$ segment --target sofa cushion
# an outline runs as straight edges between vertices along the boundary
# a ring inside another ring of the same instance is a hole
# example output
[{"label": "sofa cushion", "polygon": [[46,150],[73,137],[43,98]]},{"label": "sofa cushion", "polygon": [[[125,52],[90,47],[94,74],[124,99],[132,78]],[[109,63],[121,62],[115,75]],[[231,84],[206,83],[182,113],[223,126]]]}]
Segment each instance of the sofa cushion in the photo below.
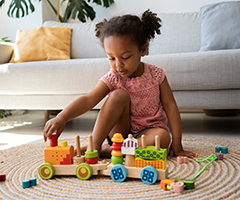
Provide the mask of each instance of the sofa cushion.
[{"label": "sofa cushion", "polygon": [[201,42],[201,12],[193,12],[191,13],[159,13],[158,15],[162,20],[161,35],[157,35],[150,44],[149,51],[149,55],[164,54],[174,53],[193,52],[199,51]]},{"label": "sofa cushion", "polygon": [[27,62],[31,61],[54,60],[61,60],[70,59],[70,50],[71,32],[71,28],[58,26],[52,27],[42,26],[42,27],[31,29],[26,30],[22,31],[20,29],[17,33],[16,41],[12,58],[10,62],[12,63]]},{"label": "sofa cushion", "polygon": [[18,63],[12,63],[2,64],[0,68],[1,82],[6,84],[0,84],[0,96],[3,95],[70,95],[75,94],[77,95],[86,94],[92,90],[97,84],[99,80],[104,74],[108,72],[110,68],[109,63],[107,58],[101,58],[97,59],[75,59],[67,60],[45,61],[32,62]]},{"label": "sofa cushion", "polygon": [[53,21],[47,21],[42,25],[51,27],[54,26],[61,26],[68,27],[72,28],[71,50],[71,58],[73,59],[86,58],[101,58],[105,57],[106,59],[106,55],[104,50],[100,44],[100,43],[99,39],[95,36],[95,27],[96,23],[95,22],[79,23],[61,23]]},{"label": "sofa cushion", "polygon": [[201,37],[201,47],[200,51],[216,50],[225,49],[235,49],[240,48],[240,1],[225,2],[214,4],[204,6],[200,8],[202,14]]},{"label": "sofa cushion", "polygon": [[240,60],[240,49],[235,49],[233,50],[225,50],[202,52],[196,52],[173,54],[168,54],[150,55],[142,58],[142,60],[156,65],[166,70],[166,75],[169,81],[170,86],[173,91],[182,91],[221,90],[236,89],[240,89],[240,70],[239,66]]}]

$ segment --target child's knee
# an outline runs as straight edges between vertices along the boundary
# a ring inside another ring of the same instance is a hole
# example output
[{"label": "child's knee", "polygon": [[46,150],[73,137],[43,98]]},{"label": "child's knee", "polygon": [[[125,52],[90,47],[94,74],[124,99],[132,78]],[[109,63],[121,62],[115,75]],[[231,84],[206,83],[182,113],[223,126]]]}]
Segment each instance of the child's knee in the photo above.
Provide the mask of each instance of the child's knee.
[{"label": "child's knee", "polygon": [[119,102],[130,102],[130,98],[129,94],[126,90],[122,89],[117,89],[113,91],[112,91],[109,97],[107,97],[114,101]]}]

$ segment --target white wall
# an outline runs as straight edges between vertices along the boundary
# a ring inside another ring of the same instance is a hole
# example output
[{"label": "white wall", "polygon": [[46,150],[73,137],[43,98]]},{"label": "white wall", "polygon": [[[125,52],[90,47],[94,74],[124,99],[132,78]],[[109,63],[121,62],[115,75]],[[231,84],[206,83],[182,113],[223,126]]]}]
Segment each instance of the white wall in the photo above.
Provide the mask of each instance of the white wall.
[{"label": "white wall", "polygon": [[[91,4],[96,12],[96,19],[93,21],[101,21],[105,18],[109,18],[115,15],[120,15],[128,13],[135,14],[140,14],[148,8],[157,13],[164,12],[190,12],[199,11],[199,8],[204,5],[209,4],[226,1],[229,0],[147,0],[149,1],[141,0],[115,0],[115,3],[108,8],[104,8],[95,4]],[[11,18],[7,16],[7,11],[11,0],[5,1],[4,7],[0,9],[0,38],[9,37],[14,43],[17,30],[24,30],[41,26],[44,21],[49,20],[56,20],[56,16],[46,1],[47,0],[43,0],[40,2],[37,0],[32,2],[36,9],[34,13],[30,13],[27,17],[21,18],[22,19]],[[63,13],[65,4],[63,4],[60,9],[60,12]],[[78,20],[69,20],[69,22],[78,22]],[[52,1],[56,7],[57,1],[53,0]]]},{"label": "white wall", "polygon": [[[43,0],[40,2],[37,0],[32,1],[33,4],[35,8],[35,10],[32,14],[30,10],[29,11],[29,15],[25,17],[21,18],[12,18],[7,15],[8,8],[10,4],[11,0],[6,0],[5,3],[1,9],[0,7],[0,38],[7,37],[13,42],[15,42],[15,39],[17,30],[24,30],[38,27],[42,25],[44,21],[49,20],[56,20],[56,16],[49,5],[46,1],[47,0]],[[55,3],[58,2],[55,0],[51,0]]]},{"label": "white wall", "polygon": [[[105,18],[111,18],[112,16],[125,14],[127,13],[134,14],[138,14],[138,15],[142,13],[147,9],[149,9],[154,12],[158,13],[181,12],[192,12],[199,11],[199,8],[204,5],[227,1],[239,1],[237,0],[147,0],[149,1],[143,0],[115,0],[114,4],[110,5],[112,6],[108,8],[107,9],[92,3],[93,4],[91,4],[96,12],[96,17],[94,21],[101,21]],[[77,22],[77,20],[69,20],[69,22]]]}]

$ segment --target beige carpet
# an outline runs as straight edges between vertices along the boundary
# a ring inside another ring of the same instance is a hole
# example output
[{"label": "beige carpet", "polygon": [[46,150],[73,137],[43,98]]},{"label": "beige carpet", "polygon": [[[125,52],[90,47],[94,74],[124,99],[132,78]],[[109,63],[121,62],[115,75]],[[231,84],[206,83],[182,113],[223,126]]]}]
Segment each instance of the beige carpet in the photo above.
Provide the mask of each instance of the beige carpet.
[{"label": "beige carpet", "polygon": [[[0,152],[0,171],[6,174],[6,181],[0,183],[0,199],[91,199],[180,199],[225,199],[240,199],[240,149],[239,142],[215,138],[198,138],[187,136],[183,136],[183,143],[186,150],[193,151],[203,157],[207,157],[214,151],[216,146],[227,146],[229,149],[229,153],[225,155],[225,159],[221,161],[215,161],[210,165],[206,169],[195,181],[195,189],[191,190],[185,190],[180,194],[174,193],[160,189],[160,185],[158,180],[154,185],[148,185],[137,179],[128,179],[124,182],[120,183],[114,182],[110,177],[98,176],[92,176],[88,181],[83,181],[74,176],[56,176],[49,180],[42,180],[38,175],[37,169],[44,161],[44,148],[47,143],[30,144],[17,147],[6,150]],[[179,178],[187,180],[195,176],[208,162],[199,163],[192,159],[186,164],[177,164],[176,158],[172,158],[168,160],[169,174],[168,178],[175,179]],[[37,186],[25,189],[22,188],[22,180],[31,177],[37,177]],[[75,146],[73,138],[67,142]],[[81,144],[86,144],[86,139],[81,139]]]}]

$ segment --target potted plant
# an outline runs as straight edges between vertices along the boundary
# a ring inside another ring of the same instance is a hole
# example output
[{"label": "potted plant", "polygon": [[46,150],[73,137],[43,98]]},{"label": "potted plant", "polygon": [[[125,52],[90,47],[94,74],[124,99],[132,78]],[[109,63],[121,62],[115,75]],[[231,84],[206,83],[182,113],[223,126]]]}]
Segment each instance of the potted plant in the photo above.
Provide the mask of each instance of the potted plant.
[{"label": "potted plant", "polygon": [[[88,2],[92,2],[107,8],[112,4],[114,3],[114,0],[66,0],[62,0],[62,3],[66,1],[67,1],[67,5],[63,16],[59,16],[59,20],[62,22],[66,22],[70,17],[75,20],[76,16],[80,21],[85,22],[88,17],[92,20],[95,18],[96,14],[94,10],[88,3]],[[7,13],[9,17],[14,17],[18,18],[26,16],[29,14],[29,8],[31,12],[35,12],[35,8],[31,1],[32,0],[12,0]],[[55,13],[57,13],[57,9],[53,6],[50,0],[46,0],[50,5]],[[0,8],[2,7],[5,2],[5,0],[0,0]],[[37,1],[41,2],[41,0]]]}]

